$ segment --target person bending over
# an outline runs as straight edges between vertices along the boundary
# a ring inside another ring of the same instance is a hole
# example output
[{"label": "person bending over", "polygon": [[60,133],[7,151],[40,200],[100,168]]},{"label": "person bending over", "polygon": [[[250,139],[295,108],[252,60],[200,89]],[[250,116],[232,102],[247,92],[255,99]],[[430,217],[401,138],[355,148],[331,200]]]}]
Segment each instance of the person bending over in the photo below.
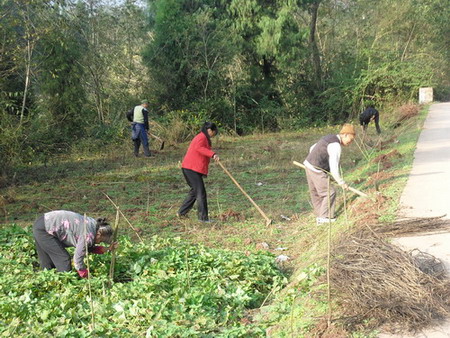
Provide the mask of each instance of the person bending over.
[{"label": "person bending over", "polygon": [[366,132],[368,125],[371,121],[374,121],[376,126],[377,134],[379,135],[381,134],[381,130],[379,124],[379,113],[373,106],[369,106],[359,115],[360,124],[362,127],[364,132]]},{"label": "person bending over", "polygon": [[339,165],[341,153],[341,146],[347,146],[352,143],[355,137],[355,131],[353,125],[349,124],[345,124],[342,128],[339,134],[331,134],[323,137],[311,147],[308,155],[303,163],[306,168],[306,174],[310,195],[316,218],[317,224],[335,221],[334,214],[336,191],[331,184],[329,185],[328,173],[330,173],[334,180],[346,190],[348,186],[341,177],[339,173]]},{"label": "person bending over", "polygon": [[[71,271],[72,267],[70,256],[65,247],[75,247],[75,252],[73,258],[75,268],[80,276],[84,278],[88,277],[88,271],[84,262],[84,258],[86,254],[86,244],[89,252],[97,254],[101,254],[116,249],[117,243],[111,243],[113,236],[113,231],[110,225],[107,223],[105,218],[94,219],[71,211],[61,210],[57,210],[46,213],[38,218],[33,226],[33,233],[40,265],[41,269],[55,269],[60,272]],[[108,247],[98,246],[98,244],[102,242],[112,244]]]}]

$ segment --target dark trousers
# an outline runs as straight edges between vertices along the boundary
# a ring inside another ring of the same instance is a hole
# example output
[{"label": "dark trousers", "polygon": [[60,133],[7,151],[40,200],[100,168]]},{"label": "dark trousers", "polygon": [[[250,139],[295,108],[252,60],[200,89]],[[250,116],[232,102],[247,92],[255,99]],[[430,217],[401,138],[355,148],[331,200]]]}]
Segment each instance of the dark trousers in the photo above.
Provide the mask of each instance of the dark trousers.
[{"label": "dark trousers", "polygon": [[44,214],[41,217],[37,219],[33,226],[33,233],[40,265],[42,269],[52,269],[56,268],[58,272],[71,271],[71,257],[61,242],[55,237],[46,232],[45,225]]},{"label": "dark trousers", "polygon": [[195,202],[197,201],[198,215],[198,220],[208,220],[208,214],[207,197],[205,188],[203,180],[203,174],[187,169],[182,168],[182,171],[187,183],[191,189],[183,203],[178,212],[181,215],[186,215],[192,208]]},{"label": "dark trousers", "polygon": [[145,129],[144,124],[136,123],[135,122],[132,126],[132,138],[134,145],[134,152],[135,156],[138,156],[139,152],[140,145],[142,144],[145,156],[151,156],[151,153],[149,147],[149,143],[147,135],[147,131]]}]

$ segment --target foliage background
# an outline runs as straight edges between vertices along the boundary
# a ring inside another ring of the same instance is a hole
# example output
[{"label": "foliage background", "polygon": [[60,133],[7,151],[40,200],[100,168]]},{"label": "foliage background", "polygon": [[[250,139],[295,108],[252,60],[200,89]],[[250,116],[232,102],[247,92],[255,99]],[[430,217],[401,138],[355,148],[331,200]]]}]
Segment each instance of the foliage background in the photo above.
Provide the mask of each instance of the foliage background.
[{"label": "foliage background", "polygon": [[188,123],[209,119],[218,122],[223,130],[239,134],[296,129],[301,127],[343,122],[356,116],[369,101],[375,103],[385,117],[391,105],[417,100],[418,87],[434,86],[436,100],[449,100],[450,25],[448,0],[383,0],[379,1],[361,0],[332,1],[328,0],[152,0],[147,2],[134,0],[113,1],[99,0],[0,0],[0,145],[1,171],[4,181],[15,165],[32,161],[46,163],[55,155],[68,152],[81,140],[89,139],[93,147],[120,142],[128,136],[124,112],[144,98],[150,98],[153,117],[162,127],[160,136],[171,137],[173,126],[177,128],[174,141],[185,141],[199,128]]}]

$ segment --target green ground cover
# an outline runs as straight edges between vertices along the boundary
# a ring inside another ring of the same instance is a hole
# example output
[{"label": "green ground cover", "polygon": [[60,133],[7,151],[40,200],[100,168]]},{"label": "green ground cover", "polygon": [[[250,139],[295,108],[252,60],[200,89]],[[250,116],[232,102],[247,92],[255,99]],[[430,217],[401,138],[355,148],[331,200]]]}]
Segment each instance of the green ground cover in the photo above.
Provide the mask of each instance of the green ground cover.
[{"label": "green ground cover", "polygon": [[[176,211],[188,190],[178,166],[188,145],[169,145],[153,159],[133,158],[129,140],[113,148],[102,149],[101,153],[89,151],[89,144],[79,145],[77,154],[70,157],[54,159],[45,166],[31,163],[17,171],[9,186],[0,190],[1,242],[1,326],[4,334],[75,336],[90,336],[91,314],[86,280],[80,280],[73,274],[59,274],[35,271],[36,259],[29,228],[37,217],[48,210],[67,209],[97,217],[104,216],[114,220],[116,210],[104,194],[111,197],[145,241],[143,245],[122,217],[120,224],[121,244],[117,260],[118,278],[111,288],[106,287],[108,255],[91,257],[93,297],[97,333],[103,335],[193,336],[197,335],[224,336],[277,336],[306,335],[328,309],[323,294],[324,259],[326,251],[326,231],[316,226],[308,200],[308,191],[304,172],[291,164],[292,160],[303,161],[310,146],[325,134],[338,132],[339,125],[296,132],[235,137],[222,135],[212,143],[223,163],[248,193],[275,223],[266,227],[262,218],[217,165],[211,164],[206,184],[211,217],[220,220],[212,226],[197,223],[194,211],[186,221],[175,218]],[[375,146],[378,140],[371,127],[364,146],[360,139],[342,152],[343,176],[357,188],[374,194],[375,185],[386,198],[385,203],[373,207],[379,220],[388,221],[394,217],[399,197],[412,163],[412,156],[425,111],[396,128],[390,127],[396,116],[385,120],[382,135],[383,147]],[[351,207],[360,200],[347,193],[345,205],[340,191],[337,205],[339,220],[333,228],[333,235],[341,233],[366,216]],[[401,155],[393,160],[392,166],[384,168],[375,158],[396,149]],[[275,256],[282,253],[290,257],[290,262],[280,266],[275,265]],[[269,250],[261,250],[261,242],[269,243]],[[376,180],[370,179],[382,171],[383,177]]]}]

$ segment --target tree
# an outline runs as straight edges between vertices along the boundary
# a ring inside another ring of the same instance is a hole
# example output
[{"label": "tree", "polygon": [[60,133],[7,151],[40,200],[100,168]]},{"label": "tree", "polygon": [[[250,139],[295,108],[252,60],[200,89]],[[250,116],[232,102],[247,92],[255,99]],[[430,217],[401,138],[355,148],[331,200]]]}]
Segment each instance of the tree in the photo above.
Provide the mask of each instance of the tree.
[{"label": "tree", "polygon": [[222,97],[227,93],[226,70],[236,54],[237,38],[230,29],[227,21],[222,18],[224,13],[219,1],[201,2],[188,2],[180,0],[159,0],[154,3],[153,39],[146,49],[144,56],[144,61],[148,67],[156,96],[159,104],[169,110],[183,109],[206,110],[216,119],[226,117],[228,111],[224,110]]}]

